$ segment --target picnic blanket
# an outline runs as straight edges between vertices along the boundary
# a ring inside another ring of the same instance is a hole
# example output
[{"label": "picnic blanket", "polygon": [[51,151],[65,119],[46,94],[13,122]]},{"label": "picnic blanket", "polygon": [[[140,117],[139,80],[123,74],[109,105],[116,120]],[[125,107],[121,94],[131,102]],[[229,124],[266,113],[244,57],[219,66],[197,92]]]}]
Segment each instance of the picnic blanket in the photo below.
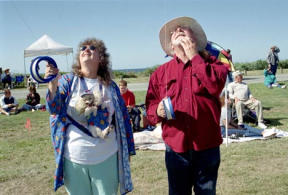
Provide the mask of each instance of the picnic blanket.
[{"label": "picnic blanket", "polygon": [[[134,133],[134,138],[135,148],[141,150],[165,150],[165,145],[162,139],[162,132],[161,125],[159,125],[152,131],[145,131]],[[234,139],[228,138],[228,143],[233,143],[250,141],[255,140],[262,140],[266,139],[261,136],[255,136],[251,137],[240,137],[236,139]],[[276,134],[276,137],[279,138],[284,137],[288,137],[288,132],[277,129],[274,127],[270,129],[272,129]],[[226,138],[224,136],[223,140],[223,144],[226,144],[227,142]]]},{"label": "picnic blanket", "polygon": [[[240,137],[236,139],[232,139],[228,137],[228,143],[234,143],[250,141],[255,140],[265,140],[265,138],[261,136],[254,136],[250,137]],[[276,136],[274,137],[279,138],[284,137],[288,137],[288,132],[286,131],[281,130],[277,129],[274,127],[270,128],[265,130],[273,130],[276,134]],[[226,144],[227,142],[226,137],[223,137],[223,144]]]},{"label": "picnic blanket", "polygon": [[161,125],[159,125],[152,131],[146,131],[138,132],[133,134],[134,138],[135,147],[136,149],[145,150],[165,150],[165,145],[162,138],[162,130]]}]

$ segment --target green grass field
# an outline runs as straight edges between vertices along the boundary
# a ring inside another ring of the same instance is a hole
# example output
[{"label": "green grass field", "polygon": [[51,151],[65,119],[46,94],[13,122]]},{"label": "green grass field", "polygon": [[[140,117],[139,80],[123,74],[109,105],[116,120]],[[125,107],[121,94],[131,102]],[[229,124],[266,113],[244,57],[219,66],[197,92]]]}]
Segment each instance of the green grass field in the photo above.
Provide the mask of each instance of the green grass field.
[{"label": "green grass field", "polygon": [[[50,139],[50,132],[47,112],[38,111],[34,112],[23,112],[17,115],[8,116],[0,115],[0,194],[6,195],[7,194],[54,194],[53,190],[54,156]],[[229,146],[221,145],[221,162],[219,173],[217,188],[217,194],[226,195],[232,195],[256,194],[260,195],[281,194],[288,194],[288,138],[280,138],[282,139],[261,140],[227,145]],[[168,194],[168,190],[167,177],[164,162],[164,151],[137,151],[137,155],[132,157],[131,163],[133,180],[135,189],[131,194],[155,195]],[[270,119],[272,123],[271,125],[283,130],[288,131],[288,89],[268,89],[261,84],[251,84],[250,87],[254,96],[261,100],[264,107],[264,118]],[[146,92],[135,92],[136,96],[136,100],[138,104],[144,102]],[[25,123],[27,119],[31,120],[32,127],[31,132],[24,128]],[[62,194],[66,194],[65,189],[62,187],[56,194]]]}]

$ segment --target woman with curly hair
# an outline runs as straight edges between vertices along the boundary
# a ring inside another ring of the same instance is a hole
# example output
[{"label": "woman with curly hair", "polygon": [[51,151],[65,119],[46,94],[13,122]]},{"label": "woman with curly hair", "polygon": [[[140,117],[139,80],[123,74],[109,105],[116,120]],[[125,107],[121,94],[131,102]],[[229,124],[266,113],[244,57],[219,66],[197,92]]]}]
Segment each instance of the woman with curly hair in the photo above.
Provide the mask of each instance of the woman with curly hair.
[{"label": "woman with curly hair", "polygon": [[[131,178],[129,160],[131,155],[135,155],[133,136],[126,107],[116,83],[112,82],[109,55],[103,41],[93,38],[80,42],[76,62],[72,68],[74,73],[58,76],[48,83],[47,106],[51,114],[50,120],[51,134],[56,160],[56,167],[54,187],[55,191],[64,184],[69,194],[117,194],[119,183],[121,195],[133,190]],[[97,107],[97,112],[87,116],[78,112],[75,106],[77,102],[86,95],[98,93],[107,107]],[[94,125],[102,130],[109,126],[113,127],[111,131],[104,137],[92,135],[89,127]],[[49,63],[46,68],[45,77],[56,74],[60,71]],[[94,116],[96,123],[88,121]]]}]

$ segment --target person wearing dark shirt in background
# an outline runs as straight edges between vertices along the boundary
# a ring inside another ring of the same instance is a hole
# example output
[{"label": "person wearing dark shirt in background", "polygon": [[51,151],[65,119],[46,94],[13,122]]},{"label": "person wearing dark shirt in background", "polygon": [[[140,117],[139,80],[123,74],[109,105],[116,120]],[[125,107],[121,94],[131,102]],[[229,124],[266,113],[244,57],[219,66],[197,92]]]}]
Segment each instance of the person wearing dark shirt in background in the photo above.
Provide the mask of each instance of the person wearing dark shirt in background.
[{"label": "person wearing dark shirt in background", "polygon": [[124,101],[129,113],[129,115],[132,121],[133,132],[135,132],[140,131],[141,111],[136,107],[135,106],[135,97],[134,93],[129,90],[128,91],[127,85],[127,81],[123,80],[120,80],[119,83],[119,87],[122,98],[123,96]]},{"label": "person wearing dark shirt in background", "polygon": [[26,98],[26,103],[22,106],[21,111],[23,111],[32,110],[32,111],[41,109],[45,108],[45,105],[40,104],[40,96],[36,91],[36,87],[34,86],[30,86],[29,89],[29,93]]},{"label": "person wearing dark shirt in background", "polygon": [[6,84],[8,84],[7,87],[9,89],[13,88],[12,87],[12,78],[10,74],[10,69],[7,69],[4,71],[5,75],[2,80],[3,86],[3,88],[6,88]]},{"label": "person wearing dark shirt in background", "polygon": [[[154,125],[159,122],[162,122],[162,136],[166,146],[165,160],[168,176],[169,194],[192,194],[193,187],[195,194],[216,194],[216,185],[218,170],[220,163],[220,151],[219,147],[222,142],[221,133],[219,123],[221,111],[221,106],[219,100],[219,96],[225,84],[228,70],[224,65],[206,51],[207,39],[204,31],[197,21],[192,18],[186,17],[172,19],[161,28],[159,36],[162,47],[166,54],[173,57],[170,61],[157,68],[150,78],[146,99],[147,116],[149,121]],[[162,100],[167,97],[170,97],[176,119],[168,120]]]}]

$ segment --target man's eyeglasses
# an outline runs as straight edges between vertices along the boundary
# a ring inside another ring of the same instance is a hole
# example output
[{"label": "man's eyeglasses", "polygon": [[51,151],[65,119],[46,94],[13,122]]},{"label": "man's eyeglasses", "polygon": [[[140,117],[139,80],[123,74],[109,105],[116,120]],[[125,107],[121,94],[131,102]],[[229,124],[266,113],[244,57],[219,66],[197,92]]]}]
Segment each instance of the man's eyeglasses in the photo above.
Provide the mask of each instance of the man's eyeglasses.
[{"label": "man's eyeglasses", "polygon": [[88,48],[86,47],[90,48],[88,49],[92,51],[96,50],[96,47],[92,45],[88,46],[83,46],[80,47],[80,51],[84,51]]}]

